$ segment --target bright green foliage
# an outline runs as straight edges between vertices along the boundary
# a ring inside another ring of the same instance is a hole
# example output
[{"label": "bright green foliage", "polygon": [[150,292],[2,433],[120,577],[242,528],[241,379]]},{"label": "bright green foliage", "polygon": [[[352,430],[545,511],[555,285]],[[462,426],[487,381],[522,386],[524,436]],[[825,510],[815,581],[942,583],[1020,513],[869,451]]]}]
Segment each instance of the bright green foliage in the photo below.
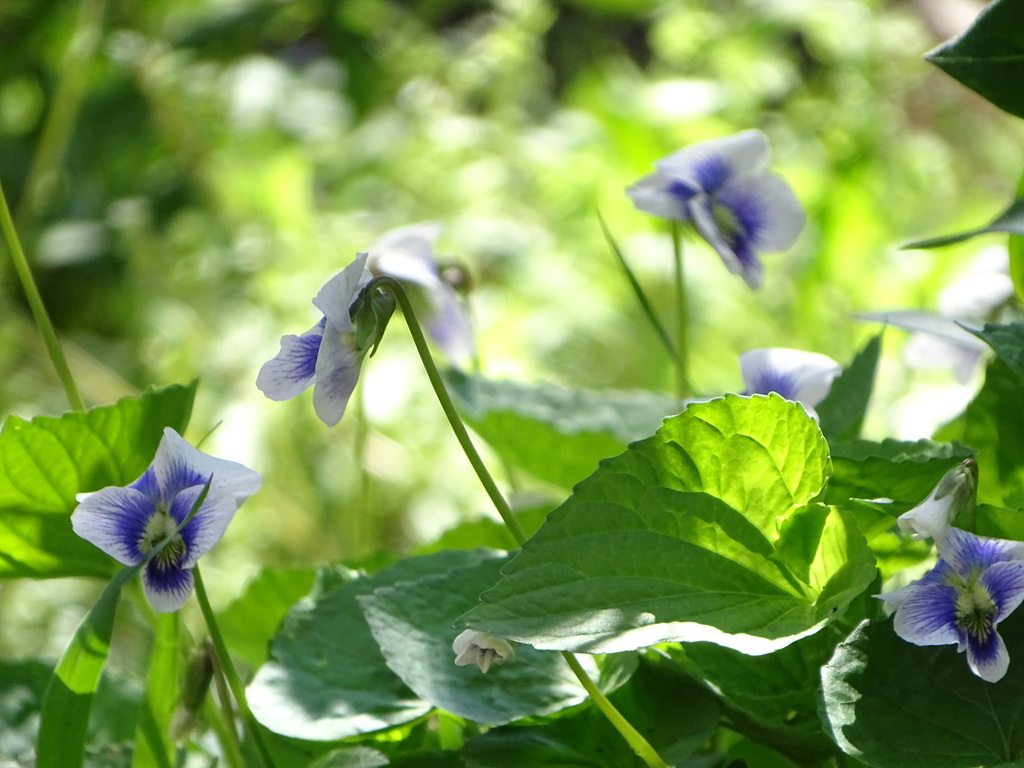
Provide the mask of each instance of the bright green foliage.
[{"label": "bright green foliage", "polygon": [[[479,562],[459,567],[443,567],[454,559],[451,552],[432,556],[442,567],[437,573],[375,589],[372,593],[358,598],[371,630],[389,667],[421,698],[434,706],[475,722],[491,724],[503,724],[526,716],[548,714],[579,702],[586,696],[584,691],[560,655],[536,651],[528,646],[517,646],[515,660],[491,668],[485,676],[475,665],[455,666],[452,643],[459,631],[451,629],[453,619],[473,606],[481,592],[497,580],[500,568],[508,561],[504,553],[478,551]],[[596,677],[596,666],[586,657],[583,662],[592,676]]]},{"label": "bright green foliage", "polygon": [[680,410],[677,402],[671,396],[645,392],[597,392],[559,388],[548,385],[527,385],[506,381],[495,381],[451,371],[447,375],[450,390],[468,424],[478,433],[508,462],[556,485],[569,489],[593,471],[601,459],[620,453],[629,442],[651,435],[666,417]]},{"label": "bright green foliage", "polygon": [[[597,710],[590,708],[579,714],[562,718],[552,725],[496,728],[469,741],[461,754],[468,768],[521,768],[525,766],[540,768],[610,768],[636,765],[636,759],[629,748]],[[716,727],[719,714],[715,700],[705,688],[681,674],[674,674],[664,665],[645,661],[627,684],[610,696],[612,703],[642,732],[665,759],[675,766],[700,765],[687,762],[687,758],[710,737]]]},{"label": "bright green foliage", "polygon": [[861,428],[874,386],[875,375],[881,351],[882,334],[877,334],[858,353],[850,365],[833,382],[828,395],[816,408],[822,433],[830,441],[855,439],[859,437]]},{"label": "bright green foliage", "polygon": [[941,46],[926,56],[929,61],[1000,108],[1019,117],[1024,117],[1024,93],[1019,86],[1024,79],[1024,6],[1016,0],[996,0],[982,12],[974,23],[963,35]]},{"label": "bright green foliage", "polygon": [[[1024,756],[1024,679],[1012,671],[998,683],[990,684],[972,675],[964,659],[953,646],[919,647],[902,640],[894,632],[890,620],[861,624],[837,650],[822,672],[823,688],[822,716],[842,750],[877,768],[968,768],[1019,763]],[[1012,658],[1019,661],[1024,653],[1024,617],[1017,612],[999,626]]]},{"label": "bright green foliage", "polygon": [[752,653],[765,653],[813,630],[867,586],[874,574],[873,559],[862,537],[842,510],[808,503],[822,490],[829,464],[825,443],[815,424],[798,405],[775,396],[731,397],[691,406],[681,415],[668,420],[654,437],[634,444],[619,457],[605,461],[548,520],[503,572],[503,579],[459,623],[540,647],[599,652],[627,650],[669,640],[708,640]]},{"label": "bright green foliage", "polygon": [[28,421],[9,416],[0,435],[0,578],[78,576],[109,576],[117,565],[110,557],[73,533],[69,520],[78,493],[95,491],[109,485],[124,485],[136,479],[151,462],[166,426],[182,433],[190,417],[196,383],[187,386],[175,385],[84,412],[67,412],[61,418],[41,417]]}]

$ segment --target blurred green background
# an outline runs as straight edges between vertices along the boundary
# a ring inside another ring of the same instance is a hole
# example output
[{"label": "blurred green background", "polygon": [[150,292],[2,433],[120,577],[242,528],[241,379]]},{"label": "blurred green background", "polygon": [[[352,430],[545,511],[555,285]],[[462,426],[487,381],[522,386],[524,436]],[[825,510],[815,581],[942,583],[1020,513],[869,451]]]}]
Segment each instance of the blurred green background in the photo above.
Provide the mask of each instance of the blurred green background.
[{"label": "blurred green background", "polygon": [[[735,357],[754,346],[787,346],[822,352],[845,364],[878,327],[853,321],[852,312],[934,306],[938,291],[970,270],[981,249],[1005,246],[995,237],[932,252],[899,249],[900,243],[984,224],[1011,201],[1024,159],[1020,125],[921,60],[923,53],[966,27],[980,6],[966,2],[854,0],[146,0],[6,0],[0,4],[0,177],[43,293],[88,403],[103,404],[153,385],[201,378],[190,438],[195,442],[220,422],[204,449],[264,472],[265,484],[208,558],[207,579],[222,606],[260,566],[362,561],[379,551],[405,553],[459,520],[489,514],[489,503],[444,423],[399,316],[363,373],[355,403],[336,429],[317,422],[307,394],[283,405],[269,402],[253,385],[259,366],[277,352],[280,335],[305,331],[318,316],[309,302],[323,282],[390,228],[425,220],[444,222],[440,253],[467,269],[484,372],[489,376],[596,389],[672,389],[672,372],[603,239],[595,212],[600,209],[654,301],[671,317],[671,248],[664,223],[635,211],[622,190],[662,156],[693,142],[758,126],[772,139],[773,169],[788,178],[808,212],[808,225],[794,249],[765,257],[766,285],[753,293],[700,242],[687,243],[694,385],[708,395],[742,388]],[[6,258],[0,265],[0,412],[28,417],[61,412],[67,406]],[[906,334],[890,331],[868,427],[871,436],[920,437],[969,395],[948,372],[909,373],[898,355]],[[58,653],[96,584],[0,584],[0,655]],[[563,492],[518,478],[514,487],[556,503]]]}]

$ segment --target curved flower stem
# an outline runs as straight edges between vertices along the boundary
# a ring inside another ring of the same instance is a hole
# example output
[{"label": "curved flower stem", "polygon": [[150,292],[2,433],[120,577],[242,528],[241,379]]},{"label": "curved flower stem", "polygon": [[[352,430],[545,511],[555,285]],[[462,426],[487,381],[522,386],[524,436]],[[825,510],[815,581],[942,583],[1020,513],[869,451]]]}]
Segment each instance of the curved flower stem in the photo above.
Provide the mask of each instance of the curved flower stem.
[{"label": "curved flower stem", "polygon": [[453,403],[430,353],[425,337],[402,285],[395,279],[389,276],[376,277],[365,289],[382,288],[395,298],[401,308],[415,345],[430,382],[453,431],[484,488],[504,522],[521,546],[527,537],[479,455]]},{"label": "curved flower stem", "polygon": [[[484,487],[502,518],[519,544],[523,544],[527,538],[522,528],[512,515],[511,510],[476,450],[453,403],[430,353],[423,333],[402,285],[392,277],[382,275],[370,282],[365,289],[381,288],[391,294],[400,306],[429,379],[453,430]],[[644,738],[612,704],[589,676],[572,653],[562,652],[564,659],[597,706],[649,768],[669,768]]]},{"label": "curved flower stem", "polygon": [[264,768],[274,768],[274,763],[263,740],[259,725],[252,714],[247,702],[243,683],[231,660],[206,592],[198,565],[193,568],[196,596],[216,653],[216,658],[231,690],[246,728],[253,742]]},{"label": "curved flower stem", "polygon": [[677,395],[681,401],[690,395],[687,366],[688,360],[688,308],[683,260],[683,252],[680,228],[677,221],[671,221],[671,230],[675,268],[675,277],[674,281],[677,318],[676,360],[677,372]]},{"label": "curved flower stem", "polygon": [[3,231],[15,270],[18,276],[37,326],[42,336],[48,352],[72,409],[82,411],[86,409],[85,404],[78,390],[35,282],[17,234],[6,198],[0,184],[0,227]]}]

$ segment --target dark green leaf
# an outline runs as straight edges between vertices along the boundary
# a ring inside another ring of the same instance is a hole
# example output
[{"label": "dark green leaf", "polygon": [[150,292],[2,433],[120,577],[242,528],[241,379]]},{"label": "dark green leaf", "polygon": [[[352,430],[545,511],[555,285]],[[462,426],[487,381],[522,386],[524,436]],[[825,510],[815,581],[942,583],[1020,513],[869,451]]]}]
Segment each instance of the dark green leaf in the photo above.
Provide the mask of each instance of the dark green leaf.
[{"label": "dark green leaf", "polygon": [[83,576],[110,576],[118,564],[99,549],[75,535],[69,521],[78,493],[95,491],[109,485],[125,485],[139,477],[153,459],[165,426],[183,432],[190,416],[196,383],[187,386],[175,385],[84,412],[69,412],[59,418],[38,417],[28,422],[11,415],[0,432],[0,578]]},{"label": "dark green leaf", "polygon": [[[1003,212],[987,225],[964,232],[917,241],[904,245],[903,249],[927,249],[945,246],[961,242],[983,234],[1000,233],[1009,233],[1015,235],[1024,234],[1024,197],[1016,200]],[[1024,58],[1020,61],[1024,67]]]},{"label": "dark green leaf", "polygon": [[[460,667],[455,665],[452,643],[459,632],[451,628],[453,620],[476,603],[481,592],[497,580],[500,567],[507,561],[504,553],[495,552],[479,563],[451,569],[412,581],[402,581],[359,598],[371,629],[390,668],[421,698],[434,706],[464,718],[487,724],[502,724],[527,716],[548,714],[580,702],[587,694],[559,653],[537,651],[527,646],[517,647],[515,658],[500,666],[492,666],[486,675],[474,665]],[[592,675],[596,676],[596,668],[588,657],[580,660]]]},{"label": "dark green leaf", "polygon": [[860,533],[840,510],[806,503],[821,491],[829,461],[820,431],[801,406],[776,396],[727,397],[689,407],[683,414],[668,420],[655,436],[632,445],[624,454],[604,462],[546,522],[503,571],[502,580],[458,623],[539,647],[592,652],[615,652],[672,640],[711,641],[753,653],[767,652],[811,631],[869,584],[874,574],[873,559]]},{"label": "dark green leaf", "polygon": [[996,353],[999,358],[1011,369],[1024,377],[1024,323],[999,324],[987,323],[982,330],[973,333],[987,343]]},{"label": "dark green leaf", "polygon": [[878,334],[869,341],[840,376],[834,380],[828,395],[815,409],[819,417],[819,423],[824,436],[830,441],[855,439],[859,436],[861,427],[874,386],[874,380],[881,349],[882,334]]},{"label": "dark green leaf", "polygon": [[678,401],[669,396],[645,392],[605,392],[564,389],[549,385],[528,385],[505,381],[495,381],[450,370],[446,375],[448,386],[464,418],[506,461],[529,472],[537,477],[568,489],[594,471],[601,459],[618,454],[631,442],[652,435],[666,416],[679,412]]},{"label": "dark green leaf", "polygon": [[929,53],[926,59],[960,82],[1003,110],[1018,117],[1024,117],[1024,93],[1019,86],[1024,80],[1024,6],[1017,0],[996,0],[981,13],[969,29],[960,36]]},{"label": "dark green leaf", "polygon": [[[1024,678],[1012,671],[999,683],[987,683],[971,673],[964,655],[956,653],[956,646],[920,647],[904,641],[894,633],[891,620],[862,623],[838,649],[823,671],[822,716],[842,750],[877,768],[968,768],[999,765],[1024,758]],[[1024,658],[1024,616],[1018,612],[1000,625],[1000,630],[1013,660]]]}]

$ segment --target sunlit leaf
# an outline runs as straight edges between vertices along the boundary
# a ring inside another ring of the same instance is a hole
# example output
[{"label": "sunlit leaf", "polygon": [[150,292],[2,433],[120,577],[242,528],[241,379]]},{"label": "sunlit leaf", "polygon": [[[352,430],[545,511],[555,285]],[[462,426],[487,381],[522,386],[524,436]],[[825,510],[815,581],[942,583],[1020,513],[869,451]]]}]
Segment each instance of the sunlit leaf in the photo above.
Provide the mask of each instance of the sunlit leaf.
[{"label": "sunlit leaf", "polygon": [[821,432],[800,406],[776,396],[728,397],[690,407],[681,415],[668,420],[655,436],[632,445],[624,454],[604,462],[544,524],[503,571],[502,580],[458,623],[543,648],[596,652],[628,650],[669,640],[710,641],[751,653],[766,653],[814,630],[869,584],[874,575],[873,558],[854,524],[841,510],[807,503],[820,492],[827,476],[829,460]]}]

